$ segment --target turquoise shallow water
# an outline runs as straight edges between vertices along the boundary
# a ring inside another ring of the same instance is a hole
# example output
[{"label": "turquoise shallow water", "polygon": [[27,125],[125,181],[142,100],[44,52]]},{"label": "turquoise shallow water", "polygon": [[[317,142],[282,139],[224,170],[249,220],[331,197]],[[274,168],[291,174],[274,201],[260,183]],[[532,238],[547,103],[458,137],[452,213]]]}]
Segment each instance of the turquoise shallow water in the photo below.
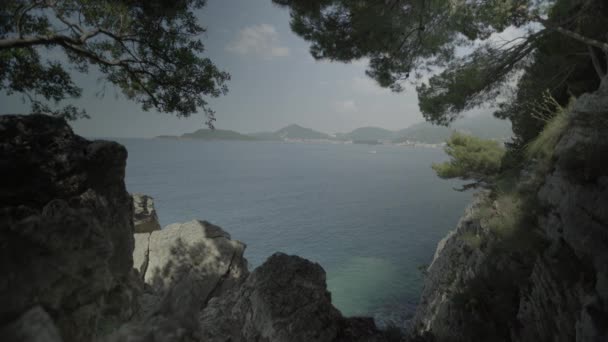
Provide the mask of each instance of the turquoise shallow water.
[{"label": "turquoise shallow water", "polygon": [[454,227],[471,195],[451,190],[459,183],[437,179],[430,167],[431,163],[446,160],[445,154],[439,149],[385,146],[277,143],[273,142],[214,142],[125,139],[118,141],[125,145],[129,152],[126,180],[128,191],[145,193],[154,197],[162,225],[199,218],[217,224],[248,245],[246,255],[252,269],[276,251],[299,255],[321,264],[327,272],[327,280],[334,304],[346,315],[372,315],[381,323],[406,320],[413,312],[421,290],[422,280],[419,266],[430,262],[438,241]]}]

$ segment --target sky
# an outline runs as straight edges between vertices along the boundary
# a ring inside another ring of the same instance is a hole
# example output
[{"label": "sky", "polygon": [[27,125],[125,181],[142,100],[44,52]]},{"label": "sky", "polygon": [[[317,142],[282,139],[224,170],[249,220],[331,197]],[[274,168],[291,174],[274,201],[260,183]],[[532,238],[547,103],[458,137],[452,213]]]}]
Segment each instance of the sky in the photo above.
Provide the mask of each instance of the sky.
[{"label": "sky", "polygon": [[[205,54],[221,69],[230,73],[229,94],[209,101],[210,105],[216,112],[216,128],[235,130],[244,133],[277,130],[290,124],[296,124],[329,133],[346,132],[365,126],[375,126],[393,130],[401,129],[423,120],[414,87],[409,85],[403,93],[394,93],[379,86],[365,75],[366,61],[356,61],[349,64],[315,61],[308,52],[309,44],[289,30],[289,12],[272,4],[270,0],[209,0],[207,6],[196,13],[207,32],[202,39],[206,47]],[[83,90],[83,96],[73,103],[86,109],[91,118],[71,122],[76,133],[88,137],[153,137],[159,135],[180,135],[204,127],[204,114],[197,114],[185,119],[152,110],[145,113],[137,103],[127,100],[112,84],[102,81],[102,75],[91,68],[89,74],[72,73],[74,80]],[[20,94],[0,94],[0,113],[27,113],[30,107]],[[60,56],[59,51],[50,51]]]}]

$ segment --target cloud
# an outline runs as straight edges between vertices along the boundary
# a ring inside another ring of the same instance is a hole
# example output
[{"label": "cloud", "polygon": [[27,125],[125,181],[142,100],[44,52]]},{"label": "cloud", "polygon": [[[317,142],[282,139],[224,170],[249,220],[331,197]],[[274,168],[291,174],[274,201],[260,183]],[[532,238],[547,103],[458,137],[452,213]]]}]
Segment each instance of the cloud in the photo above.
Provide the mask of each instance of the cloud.
[{"label": "cloud", "polygon": [[352,61],[351,64],[356,66],[365,68],[369,65],[370,59],[365,57],[360,59]]},{"label": "cloud", "polygon": [[235,40],[229,44],[226,48],[229,51],[244,55],[256,55],[266,59],[271,59],[277,57],[289,56],[289,48],[280,44],[279,39],[279,35],[274,26],[267,24],[260,24],[257,25],[246,27],[240,30]]},{"label": "cloud", "polygon": [[346,100],[342,101],[337,101],[333,103],[333,107],[336,111],[341,113],[356,112],[358,109],[354,101],[352,100]]},{"label": "cloud", "polygon": [[354,77],[352,81],[351,86],[353,90],[359,93],[370,95],[376,95],[385,94],[390,92],[390,90],[381,87],[372,79],[368,77]]}]

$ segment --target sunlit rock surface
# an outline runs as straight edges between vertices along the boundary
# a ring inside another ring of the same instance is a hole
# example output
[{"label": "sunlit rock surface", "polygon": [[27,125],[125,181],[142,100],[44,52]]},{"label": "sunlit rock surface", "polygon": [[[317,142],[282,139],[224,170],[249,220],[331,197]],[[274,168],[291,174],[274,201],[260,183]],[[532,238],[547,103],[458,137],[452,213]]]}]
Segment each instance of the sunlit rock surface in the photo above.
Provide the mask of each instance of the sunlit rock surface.
[{"label": "sunlit rock surface", "polygon": [[161,230],[150,233],[141,233],[135,234],[135,247],[133,255],[134,265],[140,265],[139,269],[143,280],[158,292],[163,293],[176,286],[181,282],[192,282],[197,288],[197,300],[199,307],[203,307],[210,298],[241,283],[248,276],[247,262],[243,255],[245,248],[244,243],[230,239],[230,235],[219,227],[204,221],[193,220],[182,224],[172,224]]}]

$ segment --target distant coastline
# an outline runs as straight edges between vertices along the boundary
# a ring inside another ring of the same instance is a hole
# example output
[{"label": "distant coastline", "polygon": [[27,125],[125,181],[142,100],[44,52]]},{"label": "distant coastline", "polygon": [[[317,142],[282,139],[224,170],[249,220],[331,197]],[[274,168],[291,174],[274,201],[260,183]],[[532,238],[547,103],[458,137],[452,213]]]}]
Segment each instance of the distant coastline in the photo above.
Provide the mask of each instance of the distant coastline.
[{"label": "distant coastline", "polygon": [[156,139],[175,140],[194,140],[215,141],[219,140],[240,141],[278,141],[292,143],[318,143],[408,146],[436,148],[444,146],[447,138],[456,131],[478,136],[482,138],[503,141],[509,140],[512,134],[510,123],[500,120],[482,117],[480,118],[467,118],[455,123],[452,127],[436,126],[425,122],[416,124],[401,130],[393,131],[377,127],[362,127],[347,133],[328,134],[294,124],[285,127],[275,132],[262,132],[245,134],[230,130],[214,129],[200,129],[191,133],[187,133],[180,136],[162,135],[155,137]]}]

